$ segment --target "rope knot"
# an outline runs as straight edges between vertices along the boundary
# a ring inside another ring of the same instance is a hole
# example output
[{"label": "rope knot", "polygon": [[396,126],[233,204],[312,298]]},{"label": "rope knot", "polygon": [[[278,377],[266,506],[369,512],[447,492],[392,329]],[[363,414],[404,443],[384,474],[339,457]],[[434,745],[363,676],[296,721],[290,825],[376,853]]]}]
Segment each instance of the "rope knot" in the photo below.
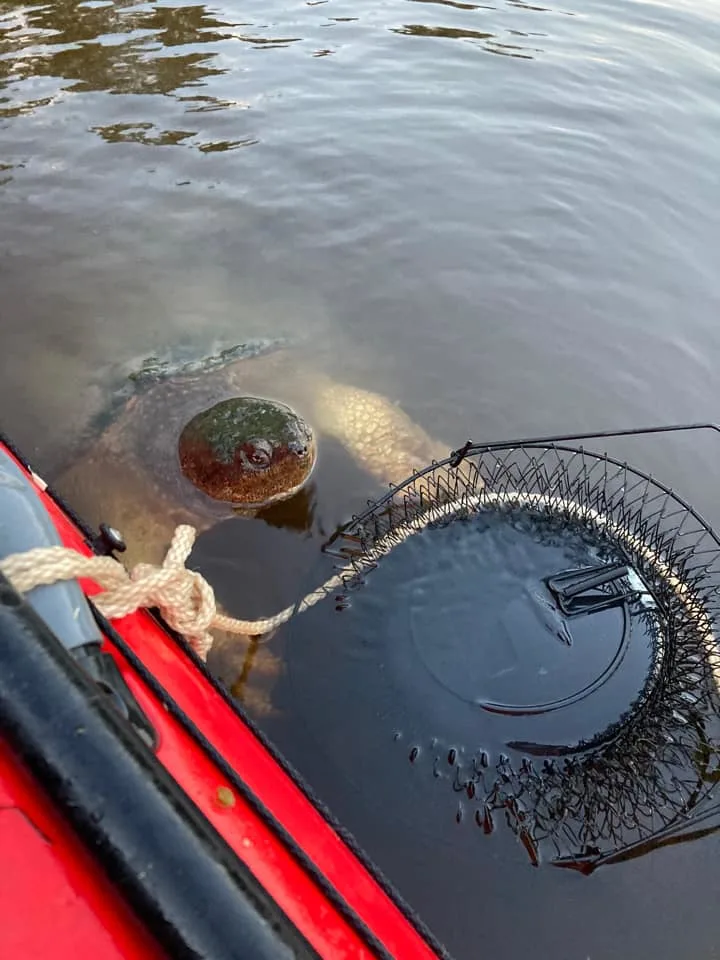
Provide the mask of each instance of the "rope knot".
[{"label": "rope knot", "polygon": [[168,570],[143,563],[136,566],[131,574],[131,582],[142,589],[138,606],[158,608],[169,625],[184,636],[193,637],[201,637],[210,629],[217,611],[213,591],[201,575],[186,568]]},{"label": "rope knot", "polygon": [[138,563],[129,574],[118,563],[111,582],[106,578],[96,577],[107,590],[96,598],[97,606],[108,619],[123,617],[142,607],[156,607],[170,626],[184,637],[203,655],[213,642],[209,630],[216,615],[216,605],[212,589],[199,573],[187,569],[185,563],[192,549],[196,534],[192,527],[183,525],[176,529],[169,549],[162,565],[158,567],[147,563]]},{"label": "rope knot", "polygon": [[20,593],[26,593],[39,586],[80,577],[90,579],[104,589],[92,598],[100,612],[110,620],[126,616],[141,608],[153,607],[159,609],[166,622],[189,642],[204,660],[213,642],[212,627],[248,638],[268,635],[299,611],[313,605],[335,585],[336,578],[304,599],[300,606],[288,607],[272,617],[255,620],[241,620],[218,613],[213,590],[200,573],[188,569],[185,565],[195,541],[197,531],[190,525],[181,525],[176,528],[170,546],[161,566],[140,562],[129,573],[121,563],[111,557],[85,556],[72,549],[60,546],[33,548],[24,553],[11,555],[0,561],[0,569]]}]

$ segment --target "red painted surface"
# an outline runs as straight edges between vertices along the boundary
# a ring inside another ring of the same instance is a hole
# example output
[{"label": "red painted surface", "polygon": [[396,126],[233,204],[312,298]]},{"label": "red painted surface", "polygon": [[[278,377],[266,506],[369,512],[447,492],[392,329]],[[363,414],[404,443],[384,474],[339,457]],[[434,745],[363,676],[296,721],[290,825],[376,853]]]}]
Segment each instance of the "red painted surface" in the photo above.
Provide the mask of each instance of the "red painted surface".
[{"label": "red painted surface", "polygon": [[0,956],[5,960],[78,960],[86,957],[95,960],[159,960],[164,955],[143,929],[112,886],[0,740]]},{"label": "red painted surface", "polygon": [[[140,611],[113,623],[135,654],[277,820],[340,895],[396,960],[430,960],[435,954],[329,824],[238,715],[208,683],[182,649],[146,611]],[[362,960],[371,956],[364,944],[310,876],[305,873],[286,846],[235,791],[229,807],[218,802],[218,788],[228,786],[221,773],[186,732],[176,723],[114,648],[110,647],[129,685],[162,736],[157,756],[323,958]],[[65,544],[87,554],[91,552],[77,528],[46,493],[38,491]],[[82,583],[89,596],[98,591],[94,583]]]}]

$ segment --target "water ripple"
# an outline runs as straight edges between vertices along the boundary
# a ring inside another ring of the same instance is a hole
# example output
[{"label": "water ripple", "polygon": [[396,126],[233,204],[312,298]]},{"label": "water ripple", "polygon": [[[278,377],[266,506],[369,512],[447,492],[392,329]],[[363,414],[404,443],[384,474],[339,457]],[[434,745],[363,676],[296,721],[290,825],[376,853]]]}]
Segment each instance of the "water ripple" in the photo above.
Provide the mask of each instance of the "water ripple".
[{"label": "water ripple", "polygon": [[[533,59],[534,55],[543,52],[538,48],[531,48],[516,44],[503,43],[495,35],[472,30],[435,26],[425,26],[417,24],[407,24],[401,27],[391,29],[395,33],[418,37],[434,37],[444,39],[454,39],[480,43],[487,52],[523,59]],[[529,36],[518,31],[507,31],[514,36]],[[541,33],[534,36],[542,36]]]},{"label": "water ripple", "polygon": [[[338,53],[351,54],[357,40],[375,32],[380,25],[372,7],[362,18],[347,0],[309,0],[302,7],[271,18],[253,16],[253,3],[241,20],[202,4],[171,6],[121,0],[115,4],[93,0],[58,0],[21,5],[0,3],[0,118],[21,117],[63,101],[70,94],[101,92],[122,96],[132,95],[170,97],[180,104],[189,104],[188,88],[204,87],[204,102],[198,113],[252,106],[253,97],[227,96],[227,86],[244,88],[258,70],[242,51],[275,51],[296,48],[317,61]],[[409,0],[429,10],[448,11],[461,18],[460,23],[434,23],[431,15],[423,23],[386,24],[386,29],[398,36],[460,40],[480,47],[486,51],[520,59],[530,59],[542,52],[532,39],[549,35],[532,29],[526,18],[553,11],[518,0],[508,0],[498,5],[447,0]],[[329,27],[343,32],[335,44],[324,42],[323,34]],[[197,129],[182,142],[205,142]],[[141,140],[166,145],[167,138],[160,134]],[[391,15],[406,2],[402,0],[388,7]],[[259,138],[249,131],[242,139],[243,143]],[[130,124],[145,123],[146,117],[122,121]],[[99,124],[87,128],[96,132],[107,125]],[[171,129],[184,130],[184,125],[175,123]]]}]

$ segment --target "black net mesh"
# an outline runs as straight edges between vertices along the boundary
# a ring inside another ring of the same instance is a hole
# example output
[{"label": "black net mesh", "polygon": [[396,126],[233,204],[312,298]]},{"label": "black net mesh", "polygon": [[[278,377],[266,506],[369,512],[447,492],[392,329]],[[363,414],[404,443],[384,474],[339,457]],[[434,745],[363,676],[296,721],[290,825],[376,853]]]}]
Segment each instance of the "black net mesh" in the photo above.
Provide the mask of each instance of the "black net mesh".
[{"label": "black net mesh", "polygon": [[529,443],[510,446],[468,447],[454,458],[431,466],[391,492],[335,535],[325,549],[342,573],[343,586],[336,595],[337,606],[351,603],[355,590],[372,589],[374,572],[391,552],[416,533],[487,515],[530,516],[547,524],[582,530],[609,548],[593,571],[570,571],[556,585],[559,600],[580,614],[623,600],[634,615],[647,620],[647,635],[652,637],[652,667],[630,709],[595,736],[567,745],[508,742],[506,751],[489,756],[481,741],[443,766],[450,788],[472,803],[474,817],[482,831],[491,832],[503,820],[516,833],[534,864],[543,860],[584,870],[716,829],[720,823],[720,727],[718,717],[720,669],[715,630],[719,604],[720,542],[699,515],[672,491],[650,477],[610,457],[561,444]]}]

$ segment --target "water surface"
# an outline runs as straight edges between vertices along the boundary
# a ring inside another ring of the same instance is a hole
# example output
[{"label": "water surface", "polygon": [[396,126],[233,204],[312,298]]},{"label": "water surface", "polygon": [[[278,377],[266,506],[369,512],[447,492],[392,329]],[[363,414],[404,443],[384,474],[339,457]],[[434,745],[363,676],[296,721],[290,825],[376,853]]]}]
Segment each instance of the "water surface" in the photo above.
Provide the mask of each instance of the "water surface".
[{"label": "water surface", "polygon": [[[0,421],[49,476],[75,450],[75,440],[131,368],[148,354],[201,353],[259,336],[295,336],[318,365],[342,379],[386,393],[449,446],[465,440],[675,420],[716,419],[720,276],[720,15],[711,0],[668,3],[609,0],[490,0],[480,3],[433,0],[314,0],[202,4],[74,2],[18,3],[0,0]],[[530,870],[520,850],[431,834],[403,835],[349,784],[337,783],[331,802],[457,957],[528,955],[568,958],[716,956],[716,839],[668,849],[589,878]],[[655,471],[717,521],[718,445],[680,437],[654,444],[625,443],[622,453]],[[373,492],[339,467],[335,484],[354,498]]]}]

